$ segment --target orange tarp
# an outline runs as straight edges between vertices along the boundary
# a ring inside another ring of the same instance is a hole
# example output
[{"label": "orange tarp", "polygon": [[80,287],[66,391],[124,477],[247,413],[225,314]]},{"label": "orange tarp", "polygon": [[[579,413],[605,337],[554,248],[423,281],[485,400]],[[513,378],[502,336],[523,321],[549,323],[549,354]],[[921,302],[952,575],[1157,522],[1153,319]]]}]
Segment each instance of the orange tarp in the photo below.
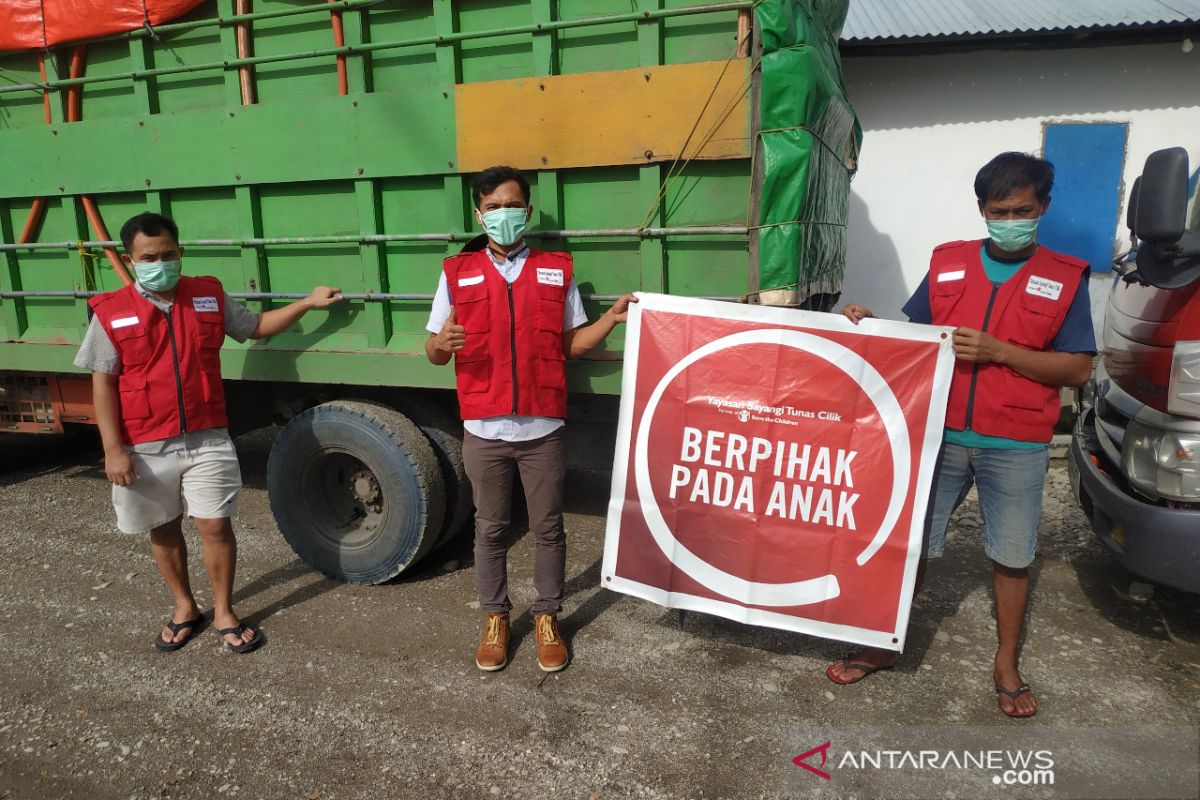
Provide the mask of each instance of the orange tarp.
[{"label": "orange tarp", "polygon": [[201,4],[205,0],[0,0],[0,51],[35,49],[142,28],[148,21],[151,26],[165,23],[177,18]]}]

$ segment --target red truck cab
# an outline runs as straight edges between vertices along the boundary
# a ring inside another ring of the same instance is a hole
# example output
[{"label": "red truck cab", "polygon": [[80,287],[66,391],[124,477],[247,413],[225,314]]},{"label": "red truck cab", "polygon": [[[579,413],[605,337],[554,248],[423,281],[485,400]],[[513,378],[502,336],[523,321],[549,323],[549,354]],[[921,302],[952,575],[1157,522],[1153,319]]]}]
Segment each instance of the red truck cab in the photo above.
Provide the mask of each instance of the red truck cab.
[{"label": "red truck cab", "polygon": [[1187,154],[1181,147],[1152,153],[1133,191],[1129,220],[1135,247],[1118,268],[1108,299],[1103,336],[1102,357],[1092,381],[1079,394],[1079,413],[1069,453],[1069,469],[1075,493],[1101,543],[1131,572],[1153,581],[1187,591],[1200,592],[1200,213],[1194,188],[1189,205]]}]

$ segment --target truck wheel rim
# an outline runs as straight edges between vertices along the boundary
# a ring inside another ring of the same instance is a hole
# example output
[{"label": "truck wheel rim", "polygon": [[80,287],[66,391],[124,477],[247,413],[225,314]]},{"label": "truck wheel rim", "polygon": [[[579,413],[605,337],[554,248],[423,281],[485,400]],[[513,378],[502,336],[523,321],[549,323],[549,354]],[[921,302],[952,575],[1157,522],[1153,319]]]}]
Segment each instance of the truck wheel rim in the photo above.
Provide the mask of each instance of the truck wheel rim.
[{"label": "truck wheel rim", "polygon": [[365,463],[350,453],[336,451],[323,453],[311,461],[305,470],[300,501],[314,521],[317,534],[331,547],[342,549],[357,549],[369,546],[377,537],[387,518],[388,506],[387,498],[373,470]]}]

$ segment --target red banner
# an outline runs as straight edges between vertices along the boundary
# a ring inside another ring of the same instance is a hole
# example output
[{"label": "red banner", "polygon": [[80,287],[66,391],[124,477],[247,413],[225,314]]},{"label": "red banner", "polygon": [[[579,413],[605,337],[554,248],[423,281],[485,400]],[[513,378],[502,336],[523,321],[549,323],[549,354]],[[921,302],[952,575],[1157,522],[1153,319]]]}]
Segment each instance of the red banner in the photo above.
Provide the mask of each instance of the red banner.
[{"label": "red banner", "polygon": [[670,607],[702,611],[741,621],[897,650],[903,646],[933,469],[941,439],[953,357],[947,328],[872,319],[855,325],[839,315],[641,293],[629,319],[617,446],[602,573],[602,585]]}]

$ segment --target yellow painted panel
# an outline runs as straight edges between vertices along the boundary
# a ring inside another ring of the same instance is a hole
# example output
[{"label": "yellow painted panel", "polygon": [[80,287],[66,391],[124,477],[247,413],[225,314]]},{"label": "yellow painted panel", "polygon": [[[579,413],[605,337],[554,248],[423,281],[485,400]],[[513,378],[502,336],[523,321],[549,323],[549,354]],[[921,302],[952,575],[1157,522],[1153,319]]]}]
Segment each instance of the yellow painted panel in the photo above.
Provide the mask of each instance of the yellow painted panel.
[{"label": "yellow painted panel", "polygon": [[684,156],[703,159],[747,158],[750,154],[749,58],[581,74],[462,84],[456,87],[456,135],[459,172],[475,172],[496,164],[532,169],[652,163],[676,158],[687,141]]}]

